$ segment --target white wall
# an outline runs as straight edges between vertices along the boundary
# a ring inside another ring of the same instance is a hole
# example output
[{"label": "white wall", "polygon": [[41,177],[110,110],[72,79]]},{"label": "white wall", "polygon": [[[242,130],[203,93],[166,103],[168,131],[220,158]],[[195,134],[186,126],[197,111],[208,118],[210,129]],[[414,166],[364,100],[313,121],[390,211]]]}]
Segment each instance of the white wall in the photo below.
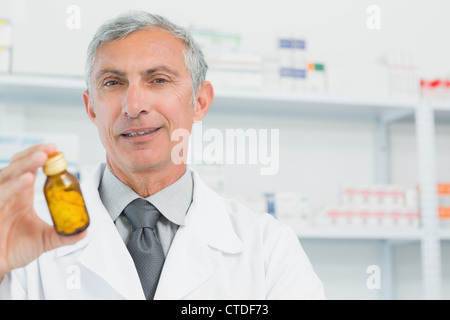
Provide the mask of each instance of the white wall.
[{"label": "white wall", "polygon": [[[421,76],[436,77],[449,74],[450,45],[445,40],[450,21],[447,17],[450,7],[450,3],[444,0],[418,1],[374,1],[362,0],[293,1],[288,0],[268,1],[208,1],[204,0],[178,1],[143,1],[131,0],[124,2],[73,0],[48,1],[2,0],[0,4],[0,17],[10,18],[15,25],[14,60],[13,69],[14,73],[27,73],[77,75],[83,74],[86,47],[97,27],[105,20],[127,9],[144,9],[161,14],[182,25],[214,28],[241,33],[243,38],[242,48],[246,51],[272,53],[276,35],[287,33],[305,35],[308,40],[308,54],[312,59],[326,63],[330,78],[330,92],[364,95],[387,94],[383,66],[376,61],[385,53],[391,51],[413,52],[419,65]],[[297,191],[308,195],[314,208],[339,203],[339,186],[347,182],[366,184],[374,183],[374,123],[367,121],[360,122],[322,118],[300,118],[249,116],[234,117],[221,114],[212,114],[207,117],[203,128],[280,128],[280,170],[276,176],[261,176],[255,166],[232,165],[225,167],[226,179],[224,191],[229,194],[272,191]],[[382,290],[369,290],[366,285],[368,265],[380,263],[380,244],[375,241],[322,241],[304,240],[303,244],[325,286],[328,297],[334,299],[380,299],[383,295]],[[68,107],[26,108],[24,128],[29,132],[73,133],[79,135],[81,143],[80,164],[87,169],[104,159],[104,152],[95,129],[84,113],[82,104]],[[414,126],[410,123],[399,123],[391,126],[391,170],[393,183],[409,186],[417,184]],[[395,271],[396,299],[422,299],[419,243],[397,245],[395,252]],[[438,178],[450,182],[450,130],[447,125],[437,126]],[[81,8],[81,30],[70,30],[66,27],[67,7],[74,4]],[[366,27],[367,7],[374,4],[381,8],[381,30],[370,30]],[[442,247],[445,297],[450,298],[449,251],[450,247],[446,244]]]},{"label": "white wall", "polygon": [[[450,22],[447,18],[450,2],[443,0],[400,0],[392,1],[384,0],[296,1],[292,0],[264,1],[249,0],[245,1],[232,0],[224,2],[202,0],[182,1],[178,0],[158,1],[146,1],[130,0],[125,2],[113,1],[63,0],[3,0],[0,4],[0,17],[10,18],[15,26],[15,47],[13,68],[15,72],[32,72],[82,75],[86,48],[95,30],[103,21],[129,9],[142,9],[161,14],[186,27],[201,27],[238,33],[242,34],[242,47],[244,51],[268,54],[273,52],[276,36],[290,34],[303,36],[307,39],[308,55],[311,60],[324,62],[329,69],[330,90],[338,92],[381,93],[386,91],[381,85],[382,69],[377,62],[386,52],[397,51],[415,54],[421,76],[432,77],[448,75],[450,71],[446,62],[450,52],[446,30],[450,30]],[[66,26],[69,15],[66,9],[71,5],[77,5],[81,11],[81,30],[69,30]],[[380,30],[369,30],[366,25],[369,15],[366,10],[371,4],[380,7]]]}]

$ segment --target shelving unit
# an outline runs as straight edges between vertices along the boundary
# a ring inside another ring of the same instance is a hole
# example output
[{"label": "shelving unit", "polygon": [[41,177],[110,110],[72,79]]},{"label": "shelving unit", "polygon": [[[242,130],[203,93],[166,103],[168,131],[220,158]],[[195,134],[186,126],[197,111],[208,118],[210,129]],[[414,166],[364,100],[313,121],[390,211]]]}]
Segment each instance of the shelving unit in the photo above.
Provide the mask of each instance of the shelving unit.
[{"label": "shelving unit", "polygon": [[[424,236],[424,230],[420,229],[395,227],[389,228],[366,228],[344,227],[299,227],[293,226],[300,239],[336,239],[349,240],[353,239],[366,240],[376,240],[409,241],[421,241]],[[438,237],[442,240],[450,240],[450,230],[438,230]]]},{"label": "shelving unit", "polygon": [[[345,95],[326,95],[315,93],[299,93],[264,91],[215,90],[215,97],[211,112],[229,112],[269,114],[285,114],[294,116],[307,114],[314,115],[326,115],[330,117],[349,117],[369,119],[374,119],[379,115],[380,109],[388,111],[408,110],[413,113],[416,100],[397,98],[392,99],[376,97],[371,98]],[[87,88],[84,79],[80,77],[19,75],[17,74],[0,75],[0,85],[1,103],[15,103],[19,101],[23,104],[31,103],[35,105],[39,104],[54,105],[62,103],[66,105],[76,106],[82,103],[81,92]],[[26,95],[23,94],[26,89]]]},{"label": "shelving unit", "polygon": [[[371,98],[345,95],[302,93],[287,93],[260,91],[216,90],[211,113],[274,115],[285,115],[290,117],[313,116],[355,120],[373,120],[376,124],[376,183],[390,183],[389,162],[389,124],[400,119],[415,119],[417,144],[420,195],[422,226],[418,229],[366,228],[368,229],[323,227],[309,228],[293,226],[300,239],[351,240],[360,240],[381,241],[384,270],[392,270],[392,246],[402,241],[413,241],[421,243],[424,299],[441,299],[441,273],[440,240],[450,240],[450,230],[439,230],[437,213],[436,178],[434,139],[434,121],[450,121],[450,102],[430,102],[425,100],[375,97]],[[0,75],[0,114],[2,105],[28,107],[58,105],[83,107],[81,94],[85,87],[84,79],[77,77],[21,75]],[[8,116],[8,110],[3,112]],[[393,297],[388,295],[388,299]]]}]

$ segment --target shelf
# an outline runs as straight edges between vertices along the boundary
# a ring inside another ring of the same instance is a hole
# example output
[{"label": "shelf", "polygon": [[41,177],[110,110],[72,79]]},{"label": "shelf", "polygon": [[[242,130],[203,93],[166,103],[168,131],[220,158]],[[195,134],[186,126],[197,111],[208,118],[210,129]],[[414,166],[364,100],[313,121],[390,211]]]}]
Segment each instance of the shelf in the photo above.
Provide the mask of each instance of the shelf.
[{"label": "shelf", "polygon": [[83,78],[79,77],[57,76],[34,75],[18,74],[4,74],[0,76],[0,84],[12,87],[35,88],[41,88],[54,89],[55,91],[59,89],[63,89],[84,90],[86,86]]},{"label": "shelf", "polygon": [[82,93],[86,87],[84,80],[80,77],[54,76],[28,75],[14,74],[0,75],[0,102],[9,105],[34,106],[50,106],[54,105],[75,106],[83,106]]},{"label": "shelf", "polygon": [[[216,88],[214,101],[210,113],[234,113],[256,115],[307,116],[316,116],[333,118],[368,119],[375,119],[381,111],[392,110],[409,110],[412,115],[417,102],[416,99],[380,97],[376,96],[371,97],[363,96],[302,92],[279,92],[260,90],[232,90]],[[35,106],[46,105],[83,106],[82,93],[86,87],[84,79],[80,77],[13,74],[2,74],[0,78],[0,103],[11,105],[17,104]]]},{"label": "shelf", "polygon": [[355,227],[351,226],[309,227],[297,227],[293,224],[292,227],[300,239],[331,239],[335,240],[340,239],[357,240],[413,240],[417,241],[421,239],[422,234],[422,230],[413,228],[387,227]]},{"label": "shelf", "polygon": [[440,239],[443,240],[450,240],[450,229],[441,229],[439,232]]},{"label": "shelf", "polygon": [[[290,224],[300,239],[317,239],[340,240],[376,240],[421,241],[423,234],[423,230],[418,228],[398,227],[366,227],[344,226],[329,226],[313,227],[295,226],[295,224]],[[450,240],[450,229],[439,229],[439,238],[444,241]]]},{"label": "shelf", "polygon": [[435,110],[438,111],[450,111],[450,99],[437,99],[430,102]]},{"label": "shelf", "polygon": [[268,114],[291,116],[324,116],[334,118],[375,119],[382,111],[397,110],[408,111],[413,114],[416,103],[416,99],[411,99],[380,97],[371,97],[352,95],[322,93],[300,92],[247,91],[233,90],[216,90],[215,95],[216,99],[210,111],[215,112],[215,108],[219,109],[216,111],[246,113],[267,115]]}]

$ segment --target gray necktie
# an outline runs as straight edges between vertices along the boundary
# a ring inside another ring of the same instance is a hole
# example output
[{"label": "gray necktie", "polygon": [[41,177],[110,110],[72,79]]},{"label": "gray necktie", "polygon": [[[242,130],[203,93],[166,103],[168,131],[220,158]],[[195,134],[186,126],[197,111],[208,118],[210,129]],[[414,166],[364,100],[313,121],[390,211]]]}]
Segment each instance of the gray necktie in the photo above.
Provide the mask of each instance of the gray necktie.
[{"label": "gray necktie", "polygon": [[154,230],[157,220],[161,214],[153,205],[144,199],[139,198],[129,203],[123,212],[130,221],[135,230],[132,235],[127,245],[127,247],[133,259],[140,278],[146,299],[149,300],[153,299],[159,279],[160,274],[165,258],[161,245],[156,236]]}]

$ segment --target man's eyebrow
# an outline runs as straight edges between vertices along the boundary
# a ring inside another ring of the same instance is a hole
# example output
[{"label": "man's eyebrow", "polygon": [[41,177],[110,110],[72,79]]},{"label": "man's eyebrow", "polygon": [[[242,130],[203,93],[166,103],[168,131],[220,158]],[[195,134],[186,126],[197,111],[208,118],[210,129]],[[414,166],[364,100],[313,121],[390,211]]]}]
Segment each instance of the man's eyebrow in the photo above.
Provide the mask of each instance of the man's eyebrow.
[{"label": "man's eyebrow", "polygon": [[[156,66],[158,67],[151,68],[141,72],[141,75],[150,75],[161,71],[170,73],[174,75],[174,76],[178,76],[179,74],[176,70],[166,66]],[[126,73],[115,69],[104,69],[99,71],[95,77],[98,82],[102,76],[109,73],[124,77],[126,76]]]},{"label": "man's eyebrow", "polygon": [[146,70],[141,73],[143,75],[150,75],[161,71],[170,73],[175,76],[178,76],[179,74],[176,70],[166,66],[156,66],[158,67],[151,68]]},{"label": "man's eyebrow", "polygon": [[126,73],[123,72],[118,70],[112,69],[103,69],[97,73],[96,77],[95,77],[97,81],[104,75],[108,73],[111,73],[122,77],[126,76]]}]

